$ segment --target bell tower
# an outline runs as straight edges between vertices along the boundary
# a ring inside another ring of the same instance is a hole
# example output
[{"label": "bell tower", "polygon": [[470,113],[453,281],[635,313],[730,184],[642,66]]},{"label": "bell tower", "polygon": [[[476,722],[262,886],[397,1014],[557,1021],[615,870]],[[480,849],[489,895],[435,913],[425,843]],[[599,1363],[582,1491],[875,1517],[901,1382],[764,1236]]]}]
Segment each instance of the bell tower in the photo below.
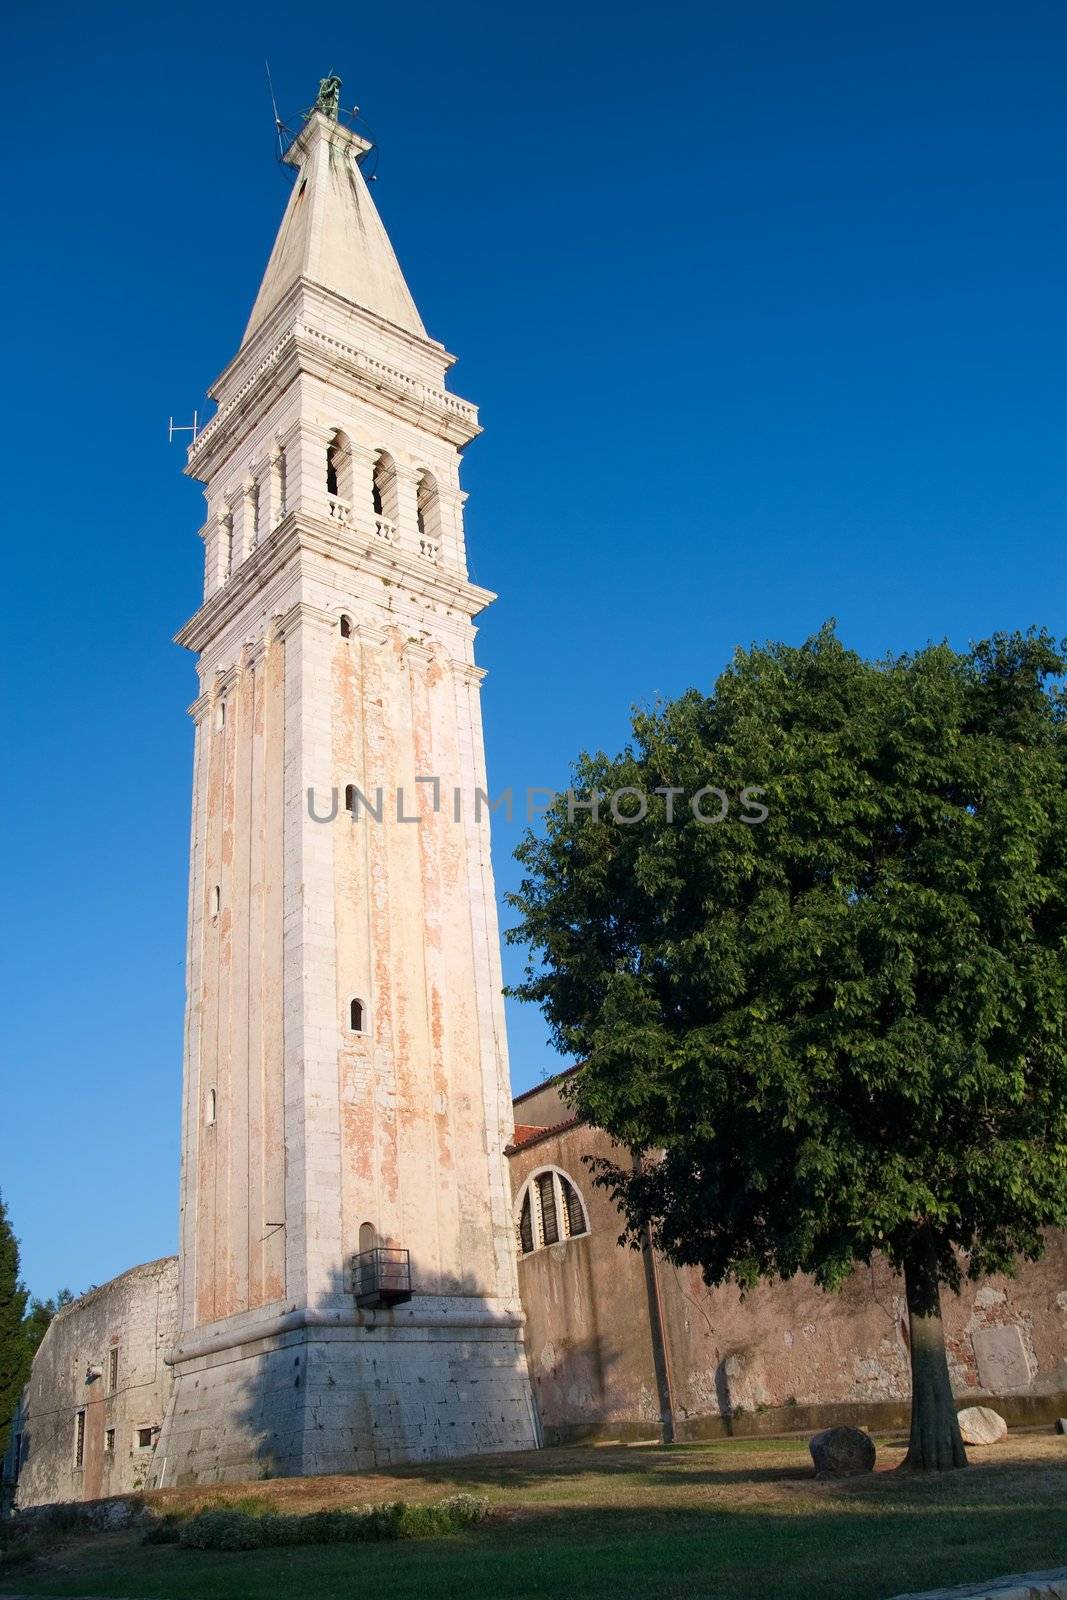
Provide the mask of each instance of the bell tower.
[{"label": "bell tower", "polygon": [[286,158],[297,175],[240,349],[210,391],[218,410],[190,447],[187,472],[205,485],[204,603],[177,637],[198,656],[189,912],[181,1190],[179,1335],[169,1356],[176,1382],[155,1459],[156,1482],[224,1482],[262,1475],[349,1471],[404,1460],[533,1446],[536,1428],[522,1339],[505,1147],[513,1127],[487,814],[474,618],[494,597],[468,580],[459,454],[479,431],[475,408],[444,388],[452,357],[426,333],[359,168],[370,144],[336,120],[337,80],[328,80]]}]

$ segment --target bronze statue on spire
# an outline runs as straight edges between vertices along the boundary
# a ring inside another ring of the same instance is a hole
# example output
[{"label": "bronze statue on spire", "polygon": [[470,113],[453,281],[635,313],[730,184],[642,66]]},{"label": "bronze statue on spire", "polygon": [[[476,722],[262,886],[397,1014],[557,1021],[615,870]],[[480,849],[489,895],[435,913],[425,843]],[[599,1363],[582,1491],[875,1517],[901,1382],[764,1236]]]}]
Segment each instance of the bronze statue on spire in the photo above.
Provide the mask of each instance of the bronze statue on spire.
[{"label": "bronze statue on spire", "polygon": [[313,110],[319,112],[334,122],[338,120],[341,79],[332,74],[320,80],[318,94]]}]

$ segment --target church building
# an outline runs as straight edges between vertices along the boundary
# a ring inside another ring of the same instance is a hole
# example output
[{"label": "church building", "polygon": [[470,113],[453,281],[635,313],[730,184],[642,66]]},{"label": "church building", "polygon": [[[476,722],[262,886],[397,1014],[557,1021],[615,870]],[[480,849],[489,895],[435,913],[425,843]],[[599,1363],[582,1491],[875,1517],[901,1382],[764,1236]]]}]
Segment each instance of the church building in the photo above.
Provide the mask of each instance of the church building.
[{"label": "church building", "polygon": [[[424,328],[360,169],[371,145],[338,117],[339,80],[329,78],[286,155],[294,185],[239,348],[209,391],[217,410],[190,446],[186,471],[205,488],[203,603],[177,637],[196,657],[179,1253],[133,1269],[61,1310],[45,1335],[17,1413],[3,1475],[23,1506],[165,1486],[359,1470],[585,1438],[678,1438],[831,1419],[890,1422],[907,1406],[907,1359],[900,1287],[886,1268],[835,1301],[799,1281],[740,1298],[618,1243],[620,1220],[584,1165],[604,1137],[572,1119],[557,1079],[511,1102],[490,839],[474,618],[495,598],[470,580],[465,553],[460,455],[480,431],[475,407],[445,387],[453,357]],[[1016,1421],[1067,1411],[1067,1251],[1058,1237],[1044,1262],[948,1305],[957,1390],[1006,1397]]]}]

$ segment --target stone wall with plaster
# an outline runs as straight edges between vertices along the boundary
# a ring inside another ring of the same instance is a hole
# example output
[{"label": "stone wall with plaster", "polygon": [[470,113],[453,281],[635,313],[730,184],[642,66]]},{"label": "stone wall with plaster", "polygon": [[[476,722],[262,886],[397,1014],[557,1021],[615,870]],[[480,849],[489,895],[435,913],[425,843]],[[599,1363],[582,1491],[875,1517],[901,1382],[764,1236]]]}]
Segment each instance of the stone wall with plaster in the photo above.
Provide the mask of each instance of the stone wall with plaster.
[{"label": "stone wall with plaster", "polygon": [[[756,1288],[745,1297],[731,1287],[708,1290],[696,1269],[683,1269],[618,1244],[622,1221],[609,1197],[593,1187],[583,1156],[617,1155],[604,1134],[572,1122],[542,1135],[533,1132],[542,1116],[550,1126],[568,1115],[555,1087],[548,1086],[516,1102],[516,1121],[527,1139],[510,1156],[514,1201],[531,1175],[552,1166],[568,1174],[582,1194],[589,1216],[588,1234],[535,1250],[519,1261],[520,1292],[526,1317],[529,1365],[546,1441],[600,1437],[653,1437],[673,1426],[675,1437],[801,1429],[838,1421],[890,1426],[907,1420],[910,1392],[907,1320],[902,1281],[881,1258],[856,1270],[839,1295],[827,1295],[806,1278]],[[990,1400],[1013,1423],[1050,1421],[1065,1411],[1067,1392],[1067,1235],[1053,1233],[1042,1261],[1021,1264],[1018,1276],[965,1284],[959,1297],[945,1291],[943,1305],[954,1389],[962,1404]]]},{"label": "stone wall with plaster", "polygon": [[6,1481],[16,1480],[15,1497],[19,1506],[94,1499],[139,1489],[151,1481],[155,1451],[173,1379],[163,1355],[175,1336],[177,1305],[177,1257],[168,1257],[134,1268],[57,1312],[38,1350],[16,1415],[4,1475]]}]

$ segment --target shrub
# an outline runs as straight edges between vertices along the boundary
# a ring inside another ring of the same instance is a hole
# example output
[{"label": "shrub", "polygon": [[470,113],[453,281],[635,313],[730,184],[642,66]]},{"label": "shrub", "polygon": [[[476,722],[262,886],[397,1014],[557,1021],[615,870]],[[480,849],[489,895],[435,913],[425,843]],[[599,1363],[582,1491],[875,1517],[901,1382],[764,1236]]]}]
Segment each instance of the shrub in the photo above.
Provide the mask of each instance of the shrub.
[{"label": "shrub", "polygon": [[258,1520],[241,1511],[219,1510],[206,1510],[192,1517],[180,1527],[177,1542],[183,1547],[208,1550],[234,1551],[258,1548],[262,1543]]},{"label": "shrub", "polygon": [[182,1524],[177,1517],[163,1518],[151,1534],[152,1542],[177,1542],[185,1548],[227,1551],[269,1547],[345,1542],[351,1543],[441,1536],[473,1525],[488,1515],[489,1502],[461,1493],[441,1501],[410,1506],[400,1502],[299,1515],[281,1515],[272,1508],[257,1507],[256,1513],[234,1507],[201,1510]]}]

